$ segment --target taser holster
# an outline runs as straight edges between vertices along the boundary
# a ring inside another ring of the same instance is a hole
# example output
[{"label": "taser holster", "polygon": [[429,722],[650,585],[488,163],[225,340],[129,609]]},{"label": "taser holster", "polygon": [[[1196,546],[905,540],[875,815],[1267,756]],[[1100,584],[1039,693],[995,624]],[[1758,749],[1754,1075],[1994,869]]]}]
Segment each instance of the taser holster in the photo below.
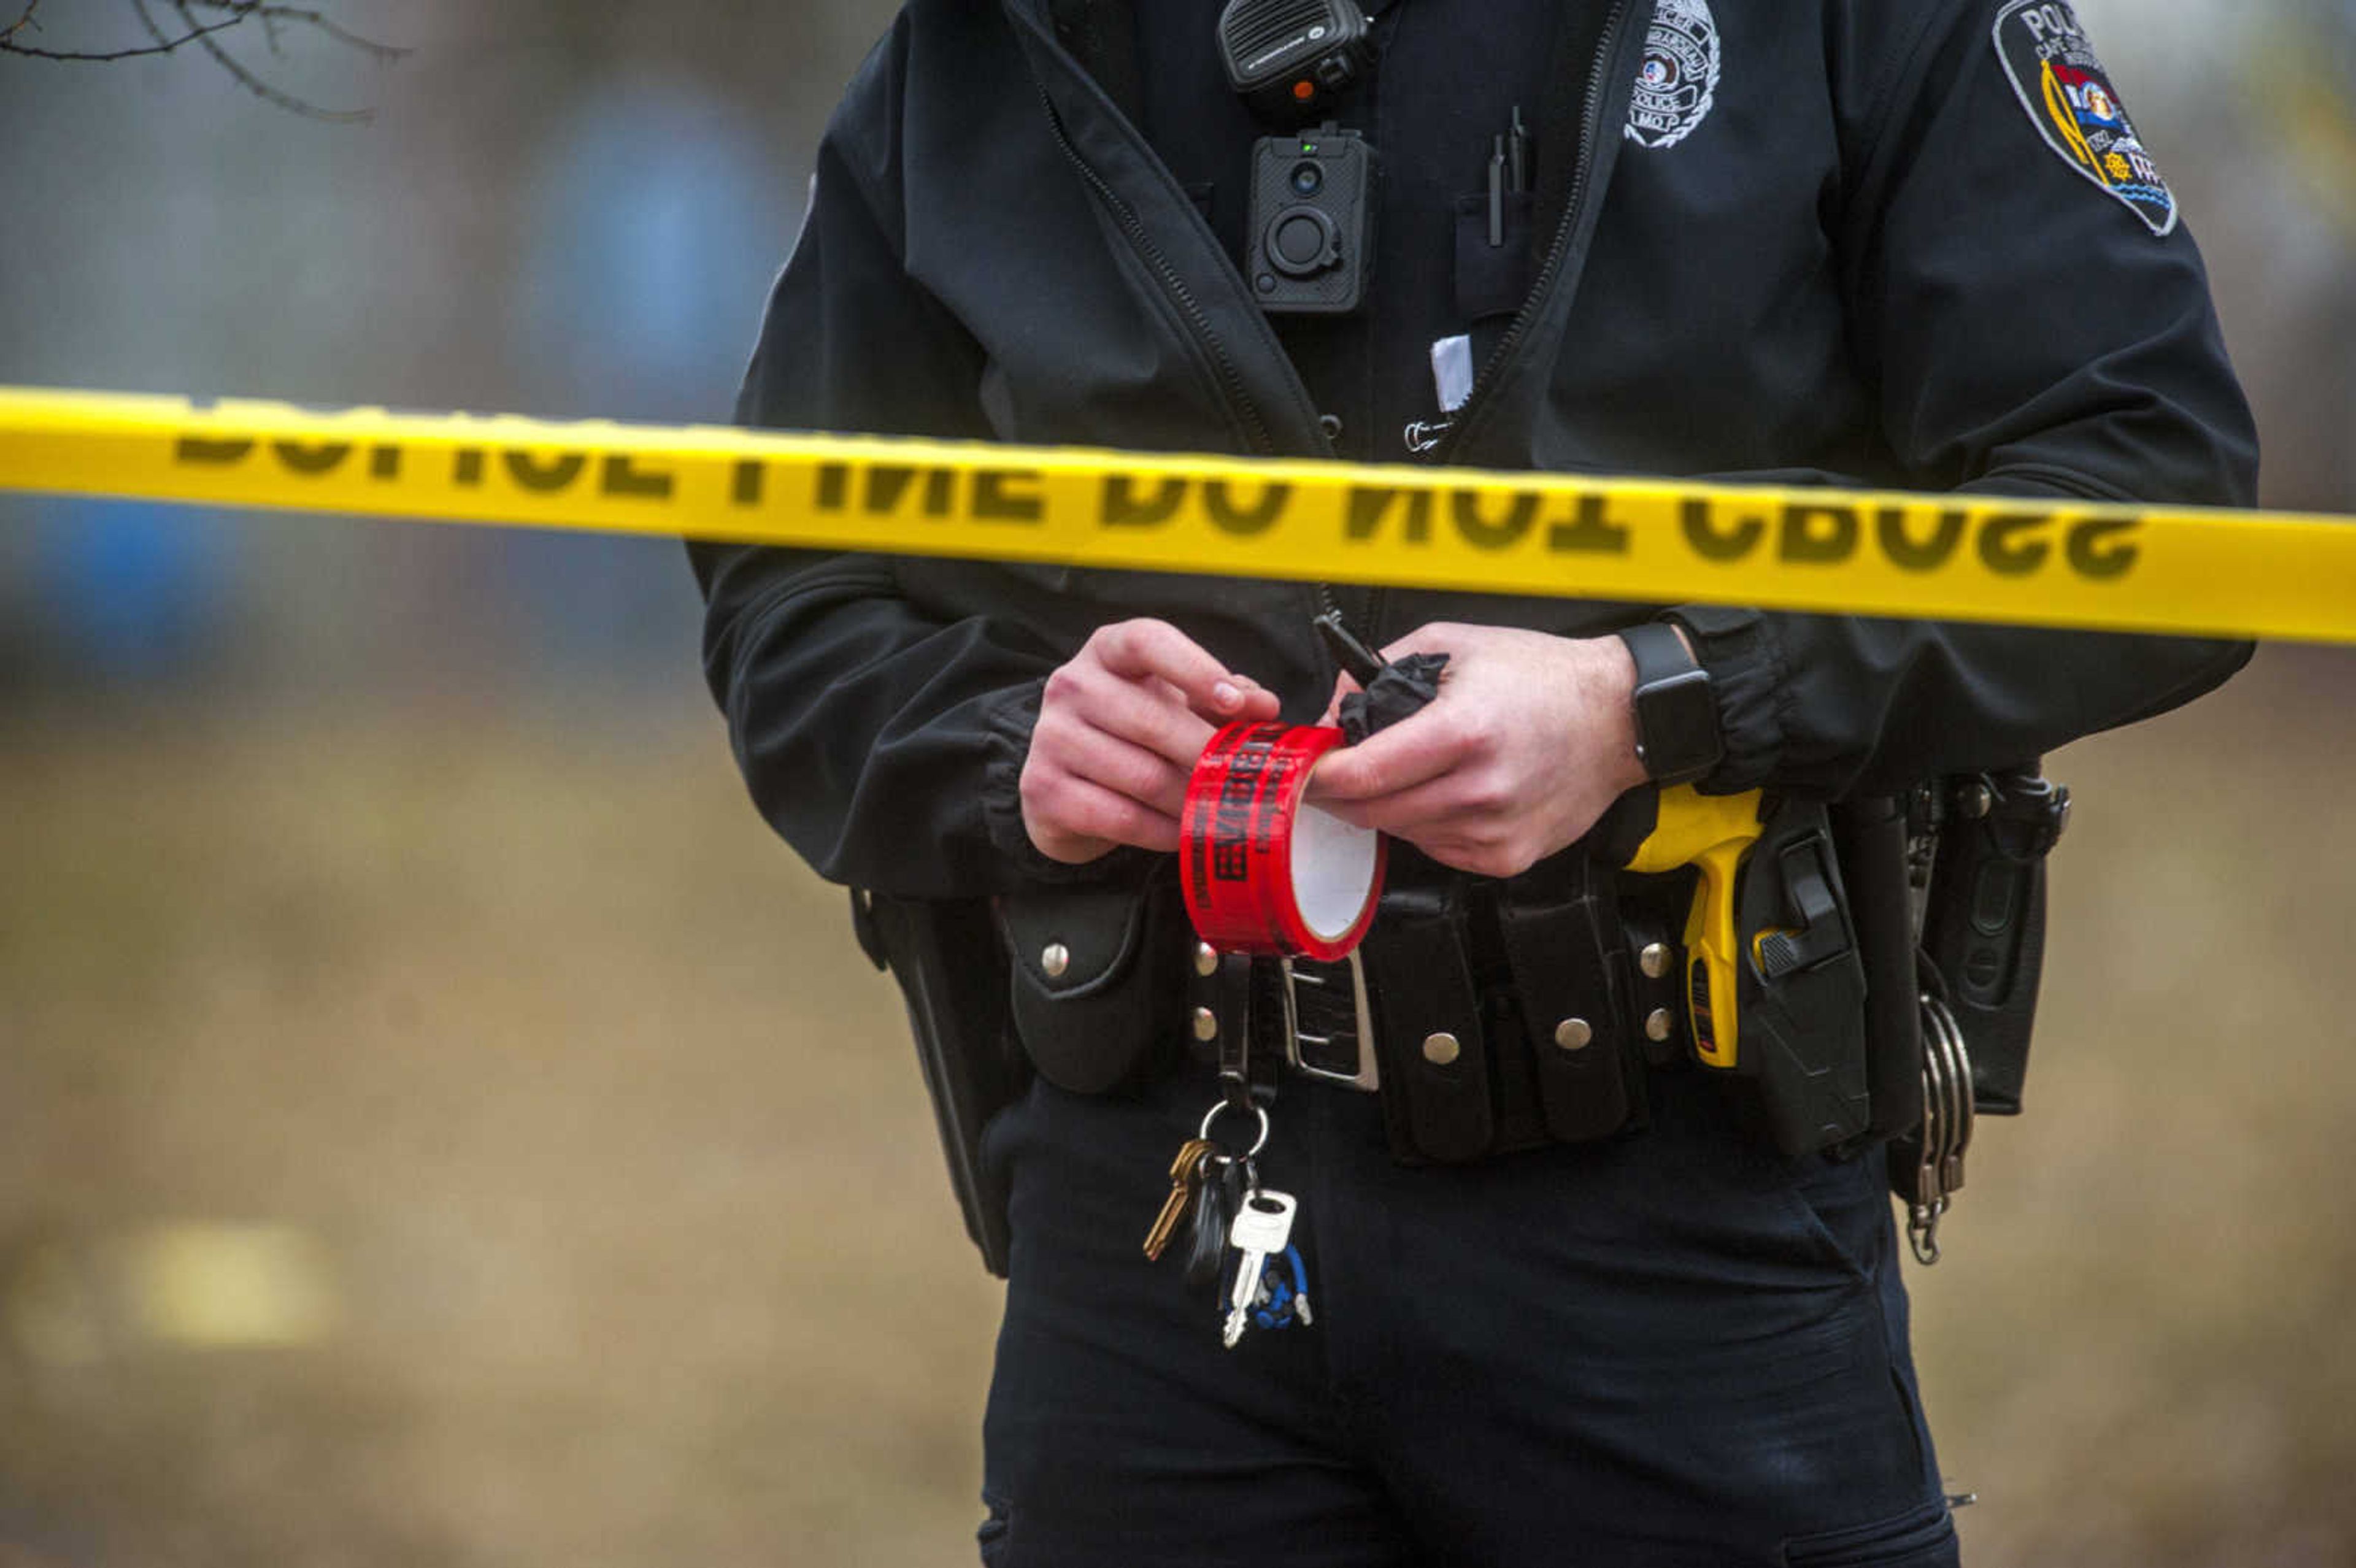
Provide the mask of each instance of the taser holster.
[{"label": "taser holster", "polygon": [[1858,928],[1825,806],[1785,801],[1768,815],[1738,882],[1735,910],[1744,946],[1738,970],[1739,1072],[1756,1080],[1770,1129],[1780,1150],[1793,1157],[1847,1147],[1864,1136],[1871,1120],[1867,1028],[1868,985]]}]

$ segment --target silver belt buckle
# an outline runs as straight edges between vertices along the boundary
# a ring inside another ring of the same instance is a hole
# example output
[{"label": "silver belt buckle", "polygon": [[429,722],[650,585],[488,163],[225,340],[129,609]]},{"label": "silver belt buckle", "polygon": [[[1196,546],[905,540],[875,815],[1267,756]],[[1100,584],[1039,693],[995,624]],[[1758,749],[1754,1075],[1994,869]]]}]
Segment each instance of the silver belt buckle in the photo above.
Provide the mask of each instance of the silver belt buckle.
[{"label": "silver belt buckle", "polygon": [[[1360,953],[1353,951],[1346,959],[1353,992],[1358,1065],[1355,1072],[1344,1073],[1311,1064],[1302,1059],[1296,987],[1303,984],[1323,987],[1328,983],[1324,977],[1297,974],[1291,958],[1281,960],[1287,1064],[1301,1075],[1367,1093],[1379,1092],[1380,1076],[1367,987]],[[1308,1037],[1315,1044],[1331,1045],[1331,1037]]]}]

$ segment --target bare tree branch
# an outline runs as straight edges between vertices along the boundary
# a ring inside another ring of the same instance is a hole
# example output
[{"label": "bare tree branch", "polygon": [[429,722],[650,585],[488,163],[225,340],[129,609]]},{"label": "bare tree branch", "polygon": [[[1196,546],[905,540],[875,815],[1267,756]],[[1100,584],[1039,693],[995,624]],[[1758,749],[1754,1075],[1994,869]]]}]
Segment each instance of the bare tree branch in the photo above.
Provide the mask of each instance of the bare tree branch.
[{"label": "bare tree branch", "polygon": [[346,46],[387,62],[406,57],[412,50],[374,40],[350,31],[319,11],[278,4],[255,4],[253,0],[188,0],[188,5],[194,9],[249,12],[270,22],[304,25]]},{"label": "bare tree branch", "polygon": [[[284,91],[264,81],[234,59],[203,29],[192,35],[200,47],[241,86],[264,101],[304,117],[337,123],[365,123],[374,120],[373,109],[335,110],[322,108]],[[170,0],[177,13],[191,28],[198,27],[189,10],[190,0]],[[257,5],[241,14],[240,17],[260,14],[268,8]]]},{"label": "bare tree branch", "polygon": [[[157,43],[167,50],[178,45],[165,45],[165,35],[149,12],[145,0],[131,0],[132,7],[145,28]],[[220,25],[232,26],[243,19],[241,16],[238,16]]]},{"label": "bare tree branch", "polygon": [[100,63],[170,53],[207,35],[235,27],[247,18],[242,12],[211,24],[191,25],[194,30],[184,36],[168,38],[140,11],[155,43],[112,51],[57,51],[17,43],[13,35],[30,19],[38,0],[5,33],[0,33],[0,52],[51,60],[90,63]]},{"label": "bare tree branch", "polygon": [[[268,103],[301,116],[343,124],[372,121],[372,110],[332,110],[318,106],[271,84],[230,54],[213,36],[249,22],[259,22],[271,55],[283,59],[283,31],[297,27],[311,29],[383,65],[410,52],[353,33],[316,10],[263,0],[168,0],[179,27],[171,34],[159,25],[146,0],[129,0],[133,10],[152,43],[112,50],[51,49],[17,42],[17,35],[28,27],[39,31],[35,16],[42,0],[25,0],[25,8],[16,19],[0,31],[0,53],[50,60],[98,63],[170,54],[192,44],[206,53],[239,85]],[[220,15],[209,21],[198,18],[198,10]]]}]

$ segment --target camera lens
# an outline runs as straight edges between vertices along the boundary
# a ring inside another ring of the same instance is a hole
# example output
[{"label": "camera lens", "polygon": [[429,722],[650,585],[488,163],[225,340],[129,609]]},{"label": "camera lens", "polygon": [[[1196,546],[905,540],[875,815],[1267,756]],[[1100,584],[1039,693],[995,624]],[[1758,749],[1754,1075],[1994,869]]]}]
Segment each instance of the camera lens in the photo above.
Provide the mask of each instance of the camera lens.
[{"label": "camera lens", "polygon": [[1290,181],[1292,190],[1298,195],[1304,197],[1316,196],[1322,189],[1325,180],[1323,170],[1317,164],[1305,162],[1296,165],[1291,172]]}]

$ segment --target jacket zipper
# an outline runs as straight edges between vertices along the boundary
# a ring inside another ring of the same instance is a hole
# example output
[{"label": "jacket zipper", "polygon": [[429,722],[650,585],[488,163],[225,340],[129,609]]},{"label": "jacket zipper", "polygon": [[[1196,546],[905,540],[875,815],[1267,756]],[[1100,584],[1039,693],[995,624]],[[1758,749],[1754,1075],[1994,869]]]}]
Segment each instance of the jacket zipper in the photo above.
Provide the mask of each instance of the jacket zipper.
[{"label": "jacket zipper", "polygon": [[[1091,190],[1113,214],[1132,244],[1181,309],[1195,336],[1214,363],[1223,390],[1245,426],[1248,438],[1259,456],[1276,455],[1275,443],[1265,419],[1211,321],[1179,272],[1153,241],[1131,206],[1080,155],[1044,85],[1039,92],[1053,133],[1062,152]],[[1312,585],[1320,613],[1343,613],[1336,590],[1329,583],[1318,582]],[[1365,631],[1370,635],[1378,590],[1370,591]]]},{"label": "jacket zipper", "polygon": [[1600,112],[1605,95],[1607,69],[1618,51],[1621,29],[1630,0],[1615,0],[1603,28],[1587,87],[1574,174],[1558,229],[1526,303],[1475,378],[1474,386],[1443,439],[1428,459],[1434,464],[1447,463],[1487,391],[1493,387],[1525,336],[1568,256],[1570,239],[1577,227],[1595,159]]},{"label": "jacket zipper", "polygon": [[1059,147],[1093,192],[1111,210],[1134,246],[1183,312],[1199,343],[1211,357],[1225,393],[1245,425],[1247,436],[1258,455],[1275,456],[1275,443],[1265,419],[1209,317],[1183,278],[1151,238],[1133,208],[1080,155],[1044,85],[1040,90],[1042,101]]}]

